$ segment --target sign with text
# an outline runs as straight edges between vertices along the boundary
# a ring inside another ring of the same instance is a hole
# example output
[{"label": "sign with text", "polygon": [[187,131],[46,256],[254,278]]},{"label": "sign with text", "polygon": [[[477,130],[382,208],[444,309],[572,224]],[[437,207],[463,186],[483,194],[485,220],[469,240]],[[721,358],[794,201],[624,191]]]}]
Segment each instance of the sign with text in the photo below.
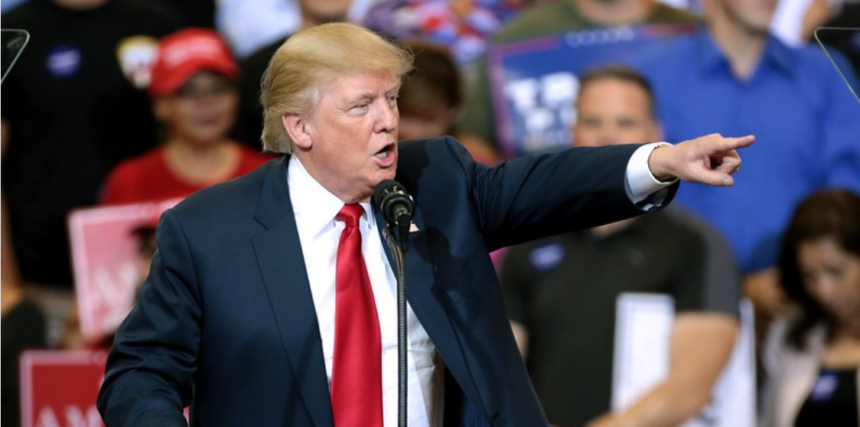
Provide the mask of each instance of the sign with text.
[{"label": "sign with text", "polygon": [[493,101],[498,144],[504,157],[511,158],[522,155],[554,151],[572,145],[570,130],[576,119],[574,105],[579,89],[579,76],[590,67],[605,64],[624,64],[631,55],[649,44],[670,37],[692,32],[697,26],[690,24],[650,24],[633,27],[614,27],[580,31],[495,45],[488,51],[490,88]]},{"label": "sign with text", "polygon": [[136,231],[146,226],[154,229],[161,212],[176,204],[180,199],[172,199],[164,202],[90,208],[74,210],[70,215],[68,222],[71,243],[76,295],[82,334],[86,341],[95,342],[113,333],[132,308],[137,288],[141,281],[143,260]]},{"label": "sign with text", "polygon": [[102,351],[57,351],[37,350],[23,352],[20,358],[20,377],[21,415],[22,427],[102,427],[103,423],[96,407],[97,394],[103,380],[107,353]]},{"label": "sign with text", "polygon": [[[674,300],[670,295],[654,294],[626,293],[620,295],[617,302],[612,407],[616,411],[626,407],[640,398],[668,375],[670,339],[674,320]],[[741,306],[740,330],[730,359],[714,387],[710,404],[697,416],[681,425],[681,427],[754,427],[756,422],[755,389],[755,364],[752,307],[749,301],[742,301]]]}]

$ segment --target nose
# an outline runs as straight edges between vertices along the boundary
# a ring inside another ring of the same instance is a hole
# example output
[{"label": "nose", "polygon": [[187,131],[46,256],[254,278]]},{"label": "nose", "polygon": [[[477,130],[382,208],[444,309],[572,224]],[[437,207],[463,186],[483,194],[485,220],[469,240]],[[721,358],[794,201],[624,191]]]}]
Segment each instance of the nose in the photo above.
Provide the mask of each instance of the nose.
[{"label": "nose", "polygon": [[380,106],[378,109],[378,114],[375,125],[375,131],[378,133],[388,133],[392,132],[397,128],[399,120],[399,112],[396,103],[389,103],[385,98],[379,102]]}]

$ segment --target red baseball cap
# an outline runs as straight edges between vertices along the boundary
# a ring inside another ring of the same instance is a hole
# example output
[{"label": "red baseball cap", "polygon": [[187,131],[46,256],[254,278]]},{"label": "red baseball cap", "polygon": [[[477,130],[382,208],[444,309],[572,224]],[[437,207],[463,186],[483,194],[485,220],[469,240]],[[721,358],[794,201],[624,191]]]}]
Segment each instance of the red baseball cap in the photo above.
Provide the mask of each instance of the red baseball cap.
[{"label": "red baseball cap", "polygon": [[195,73],[201,71],[213,71],[235,80],[239,72],[238,67],[227,45],[223,39],[216,31],[200,28],[189,28],[171,34],[160,40],[156,57],[152,67],[149,94],[154,97],[172,94],[176,91]]}]

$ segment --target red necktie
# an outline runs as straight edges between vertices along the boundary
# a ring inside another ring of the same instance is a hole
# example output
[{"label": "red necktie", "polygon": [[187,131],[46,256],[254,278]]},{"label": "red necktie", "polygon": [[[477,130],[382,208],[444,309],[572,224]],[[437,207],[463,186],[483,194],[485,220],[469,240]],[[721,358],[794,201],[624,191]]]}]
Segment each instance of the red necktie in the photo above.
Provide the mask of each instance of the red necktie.
[{"label": "red necktie", "polygon": [[358,225],[363,209],[359,204],[345,205],[335,218],[344,222],[345,226],[340,238],[337,256],[336,275],[336,294],[335,339],[331,392],[335,427],[383,427],[382,402],[381,341],[379,323],[370,281],[361,251],[361,235]]}]

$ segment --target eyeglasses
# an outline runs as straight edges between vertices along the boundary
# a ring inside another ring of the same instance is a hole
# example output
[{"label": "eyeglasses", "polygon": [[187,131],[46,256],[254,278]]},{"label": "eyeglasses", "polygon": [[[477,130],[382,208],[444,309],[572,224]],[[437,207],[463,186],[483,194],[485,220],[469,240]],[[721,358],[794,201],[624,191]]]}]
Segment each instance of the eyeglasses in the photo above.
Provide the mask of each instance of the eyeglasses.
[{"label": "eyeglasses", "polygon": [[199,84],[187,83],[178,89],[174,95],[180,99],[197,100],[209,97],[214,97],[227,95],[235,90],[235,85],[227,80],[223,81],[206,84]]}]

